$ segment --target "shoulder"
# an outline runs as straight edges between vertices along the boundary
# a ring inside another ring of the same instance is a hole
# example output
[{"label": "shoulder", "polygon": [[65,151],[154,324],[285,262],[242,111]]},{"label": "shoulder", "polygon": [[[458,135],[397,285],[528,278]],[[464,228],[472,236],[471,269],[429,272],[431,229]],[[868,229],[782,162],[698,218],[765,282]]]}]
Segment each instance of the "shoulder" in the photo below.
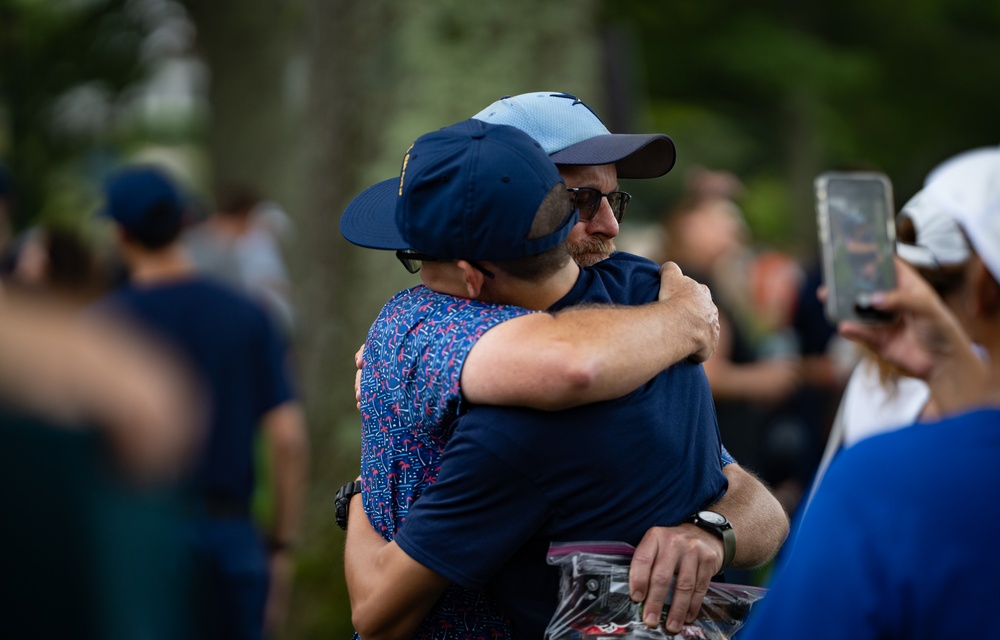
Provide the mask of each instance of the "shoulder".
[{"label": "shoulder", "polygon": [[651,272],[658,273],[660,269],[660,265],[647,258],[621,251],[617,251],[608,258],[588,268],[600,273],[627,272]]},{"label": "shoulder", "polygon": [[[841,477],[836,481],[845,485],[859,485],[859,492],[870,486],[896,487],[899,491],[919,491],[933,485],[939,487],[947,483],[979,474],[991,466],[1000,455],[1000,408],[983,408],[933,422],[915,424],[899,430],[873,436],[839,453],[830,470],[830,479]],[[932,468],[935,473],[924,473]]]},{"label": "shoulder", "polygon": [[505,320],[533,312],[516,306],[498,304],[441,294],[421,285],[397,293],[383,306],[377,322],[385,324],[394,324],[421,323],[421,325],[444,325],[453,329],[475,332],[483,328],[487,328]]},{"label": "shoulder", "polygon": [[611,298],[611,302],[622,304],[639,304],[655,300],[659,290],[660,279],[659,278],[660,266],[648,259],[624,252],[616,252],[607,259],[593,266],[587,268],[607,291]]}]

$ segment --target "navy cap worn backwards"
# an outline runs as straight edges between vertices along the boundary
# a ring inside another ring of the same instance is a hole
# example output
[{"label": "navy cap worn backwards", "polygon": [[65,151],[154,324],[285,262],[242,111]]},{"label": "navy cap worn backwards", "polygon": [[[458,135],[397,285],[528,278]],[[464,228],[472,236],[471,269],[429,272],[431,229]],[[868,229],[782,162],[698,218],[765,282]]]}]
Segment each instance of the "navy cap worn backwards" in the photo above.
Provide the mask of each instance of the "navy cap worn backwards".
[{"label": "navy cap worn backwards", "polygon": [[185,209],[184,197],[172,181],[162,170],[151,166],[132,166],[119,171],[108,180],[105,189],[106,202],[101,213],[117,222],[129,233],[140,234],[155,227],[180,225]]},{"label": "navy cap worn backwards", "polygon": [[377,184],[364,191],[349,204],[341,219],[341,232],[348,241],[361,246],[380,249],[410,249],[443,259],[508,260],[539,254],[564,242],[577,218],[567,201],[567,219],[557,230],[545,236],[529,240],[528,236],[540,205],[554,187],[564,184],[555,165],[537,142],[517,128],[470,119],[420,137],[404,155],[400,176]]}]

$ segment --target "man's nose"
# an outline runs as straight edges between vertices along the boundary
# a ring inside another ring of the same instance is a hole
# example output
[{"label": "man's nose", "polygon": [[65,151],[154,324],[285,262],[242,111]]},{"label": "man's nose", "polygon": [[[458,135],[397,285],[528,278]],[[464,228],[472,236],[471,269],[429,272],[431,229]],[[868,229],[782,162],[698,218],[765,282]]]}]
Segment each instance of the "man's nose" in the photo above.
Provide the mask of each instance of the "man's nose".
[{"label": "man's nose", "polygon": [[619,224],[615,217],[608,201],[607,197],[602,197],[600,206],[592,219],[587,222],[587,232],[590,234],[597,234],[612,238],[616,237],[619,232]]}]

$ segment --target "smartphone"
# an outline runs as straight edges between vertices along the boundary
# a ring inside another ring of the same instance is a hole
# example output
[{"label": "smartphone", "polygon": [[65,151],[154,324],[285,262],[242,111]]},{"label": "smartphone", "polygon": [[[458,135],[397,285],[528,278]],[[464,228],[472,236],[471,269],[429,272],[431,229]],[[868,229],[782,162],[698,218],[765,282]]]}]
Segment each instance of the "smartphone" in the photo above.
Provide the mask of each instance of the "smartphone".
[{"label": "smartphone", "polygon": [[891,183],[885,175],[874,172],[826,172],[815,179],[815,187],[818,227],[826,290],[826,315],[832,323],[847,320],[876,323],[893,321],[894,315],[871,308],[868,301],[872,292],[896,289],[895,268],[893,258],[895,251],[894,212]]}]

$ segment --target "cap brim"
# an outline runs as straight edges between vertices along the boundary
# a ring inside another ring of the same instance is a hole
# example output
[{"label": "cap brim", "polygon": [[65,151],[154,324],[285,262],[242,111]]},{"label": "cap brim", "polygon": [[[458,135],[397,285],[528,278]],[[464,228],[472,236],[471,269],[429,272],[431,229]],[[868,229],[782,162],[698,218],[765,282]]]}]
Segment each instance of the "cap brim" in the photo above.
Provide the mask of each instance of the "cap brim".
[{"label": "cap brim", "polygon": [[354,198],[344,211],[340,223],[341,234],[351,243],[368,248],[390,250],[401,250],[410,248],[403,239],[397,227],[395,219],[395,210],[399,186],[399,178],[392,178],[373,185]]},{"label": "cap brim", "polygon": [[550,155],[551,159],[557,164],[576,165],[591,165],[616,164],[618,178],[654,178],[664,175],[673,168],[676,158],[675,146],[671,139],[663,134],[610,134],[589,138]]},{"label": "cap brim", "polygon": [[940,266],[935,258],[934,254],[926,247],[899,242],[896,242],[896,252],[899,257],[912,266],[923,268],[935,268]]}]

